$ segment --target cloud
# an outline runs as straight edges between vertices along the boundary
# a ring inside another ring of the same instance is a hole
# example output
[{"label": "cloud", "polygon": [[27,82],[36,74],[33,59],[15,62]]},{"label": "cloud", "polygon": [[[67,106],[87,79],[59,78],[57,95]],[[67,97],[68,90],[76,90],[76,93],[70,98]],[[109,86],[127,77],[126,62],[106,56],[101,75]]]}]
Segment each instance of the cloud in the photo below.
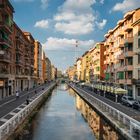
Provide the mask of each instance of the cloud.
[{"label": "cloud", "polygon": [[98,27],[98,28],[102,30],[106,24],[107,22],[106,18],[105,20],[104,18],[102,22],[96,22],[96,23]]},{"label": "cloud", "polygon": [[46,9],[48,5],[48,1],[50,0],[41,0],[41,5],[42,9]]},{"label": "cloud", "polygon": [[49,23],[47,19],[45,20],[37,21],[34,26],[35,27],[42,28],[43,29],[47,29],[49,25]]},{"label": "cloud", "polygon": [[120,11],[124,13],[126,12],[140,7],[140,0],[125,0],[121,3],[118,3],[113,7],[112,11]]},{"label": "cloud", "polygon": [[104,4],[104,0],[100,0],[100,3],[103,4]]},{"label": "cloud", "polygon": [[96,1],[94,0],[66,0],[60,8],[59,6],[59,12],[54,17],[55,22],[56,20],[55,29],[58,31],[60,31],[66,34],[73,35],[80,35],[87,34],[91,33],[94,29],[94,23],[97,17],[96,16],[96,15],[92,9],[92,5],[96,3]]},{"label": "cloud", "polygon": [[[43,45],[42,43],[44,50],[73,50],[76,44],[76,40],[74,39],[63,38],[59,38],[49,37],[45,43]],[[87,49],[91,47],[91,45],[95,44],[94,43],[94,40],[89,40],[85,41],[79,40],[78,43],[79,49]]]}]

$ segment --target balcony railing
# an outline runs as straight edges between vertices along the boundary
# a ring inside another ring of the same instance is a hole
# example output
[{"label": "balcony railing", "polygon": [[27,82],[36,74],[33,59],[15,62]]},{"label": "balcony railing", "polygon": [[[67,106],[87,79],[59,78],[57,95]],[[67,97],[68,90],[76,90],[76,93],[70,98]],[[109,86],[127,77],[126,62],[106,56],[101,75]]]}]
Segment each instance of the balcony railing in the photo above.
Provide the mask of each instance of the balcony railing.
[{"label": "balcony railing", "polygon": [[0,61],[10,63],[11,60],[9,55],[7,54],[5,54],[1,55],[0,53]]}]

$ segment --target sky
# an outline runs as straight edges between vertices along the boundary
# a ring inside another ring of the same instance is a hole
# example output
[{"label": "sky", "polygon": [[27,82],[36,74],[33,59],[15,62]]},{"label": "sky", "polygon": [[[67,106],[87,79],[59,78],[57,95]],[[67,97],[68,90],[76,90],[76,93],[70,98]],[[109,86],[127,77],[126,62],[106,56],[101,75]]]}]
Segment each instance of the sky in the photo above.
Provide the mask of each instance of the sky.
[{"label": "sky", "polygon": [[[136,8],[140,7],[140,0],[10,0],[15,10],[14,19],[17,24],[22,30],[30,32],[36,40],[40,41],[42,45],[46,55],[57,68],[64,71],[70,66],[72,66],[75,62],[76,58],[80,57],[88,49],[94,47],[95,42],[99,42],[104,40],[104,36],[108,31],[116,26],[118,20],[122,19],[125,13]],[[76,49],[76,40],[78,40],[77,47]]]}]

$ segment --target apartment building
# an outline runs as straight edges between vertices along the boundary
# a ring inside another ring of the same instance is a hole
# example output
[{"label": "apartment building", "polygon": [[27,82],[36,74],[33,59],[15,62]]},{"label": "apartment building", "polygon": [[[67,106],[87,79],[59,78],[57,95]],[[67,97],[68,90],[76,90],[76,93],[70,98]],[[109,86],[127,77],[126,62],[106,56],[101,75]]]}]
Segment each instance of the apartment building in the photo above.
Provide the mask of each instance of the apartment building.
[{"label": "apartment building", "polygon": [[42,46],[40,42],[36,40],[35,41],[35,47],[34,62],[34,73],[36,77],[37,75],[38,81],[37,83],[39,84],[43,83],[42,74]]},{"label": "apartment building", "polygon": [[80,81],[81,79],[81,72],[82,62],[82,58],[78,58],[76,62],[77,66],[77,80]]},{"label": "apartment building", "polygon": [[86,70],[87,66],[88,52],[87,50],[82,56],[81,58],[82,60],[81,65],[82,63],[81,70],[81,80],[84,81],[88,81],[89,74],[87,68]]},{"label": "apartment building", "polygon": [[139,99],[140,101],[140,15],[138,20],[137,20],[132,24],[133,28],[133,35],[134,39],[132,40],[134,40],[133,44],[134,48],[133,50],[135,54],[133,57],[133,67],[134,65],[133,70],[133,82],[132,80],[133,84],[133,91],[135,94],[134,93],[134,98]]},{"label": "apartment building", "polygon": [[[28,49],[25,49],[25,58],[26,64],[25,62],[25,67],[29,69],[29,75],[28,80],[29,78],[29,84],[28,88],[32,88],[36,85],[37,81],[37,78],[34,74],[34,47],[35,49],[34,43],[35,41],[32,35],[30,35],[32,34],[28,32],[24,32],[24,34],[28,40],[29,42],[28,41],[29,45],[28,43]],[[27,63],[28,61],[28,65]],[[26,66],[27,65],[29,66]]]},{"label": "apartment building", "polygon": [[90,72],[91,70],[90,74],[91,78],[90,78],[91,80],[89,81],[93,81],[104,80],[105,76],[104,71],[105,66],[104,68],[104,59],[105,61],[104,50],[105,52],[104,42],[98,42],[100,43],[96,43],[94,47],[90,50],[91,58],[92,59],[91,63]]},{"label": "apartment building", "polygon": [[57,76],[57,70],[54,65],[51,65],[51,80],[55,80]]},{"label": "apartment building", "polygon": [[11,4],[10,4],[8,0],[0,0],[0,99],[5,97],[6,96],[12,95],[14,91],[14,82],[13,84],[14,76],[14,65],[15,67],[13,55],[14,51],[12,38],[13,28],[13,17],[14,9]]},{"label": "apartment building", "polygon": [[70,66],[67,70],[66,72],[70,80],[72,81],[76,80],[77,75],[76,77],[77,66],[75,64],[74,66]]},{"label": "apartment building", "polygon": [[44,84],[45,81],[47,76],[46,75],[46,66],[45,59],[46,55],[45,57],[45,53],[42,49],[42,79]]},{"label": "apartment building", "polygon": [[45,76],[46,74],[46,79],[44,80],[49,81],[51,81],[51,62],[47,56],[45,59],[46,67]]},{"label": "apartment building", "polygon": [[105,38],[106,38],[104,45],[106,49],[106,50],[104,53],[106,59],[104,62],[105,66],[106,64],[105,77],[106,81],[110,82],[111,83],[113,82],[118,84],[122,86],[124,88],[128,90],[128,94],[134,97],[136,93],[134,89],[133,90],[134,84],[132,81],[135,72],[134,71],[134,61],[137,57],[135,59],[135,55],[136,55],[134,51],[136,47],[134,37],[135,39],[135,30],[133,26],[132,25],[139,19],[140,15],[140,9],[135,9],[135,10],[128,12],[125,14],[123,19],[119,21],[118,21],[117,25],[113,30],[109,30],[107,34],[105,34]]}]

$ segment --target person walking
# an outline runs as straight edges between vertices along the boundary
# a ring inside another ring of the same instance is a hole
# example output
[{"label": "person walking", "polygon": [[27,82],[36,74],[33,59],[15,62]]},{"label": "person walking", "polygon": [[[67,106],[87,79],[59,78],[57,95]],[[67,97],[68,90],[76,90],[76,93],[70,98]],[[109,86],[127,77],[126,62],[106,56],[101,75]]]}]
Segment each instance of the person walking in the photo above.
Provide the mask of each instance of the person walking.
[{"label": "person walking", "polygon": [[29,96],[27,96],[26,101],[26,105],[30,104],[29,103]]},{"label": "person walking", "polygon": [[16,91],[16,99],[20,98],[19,97],[19,93],[20,92]]}]

